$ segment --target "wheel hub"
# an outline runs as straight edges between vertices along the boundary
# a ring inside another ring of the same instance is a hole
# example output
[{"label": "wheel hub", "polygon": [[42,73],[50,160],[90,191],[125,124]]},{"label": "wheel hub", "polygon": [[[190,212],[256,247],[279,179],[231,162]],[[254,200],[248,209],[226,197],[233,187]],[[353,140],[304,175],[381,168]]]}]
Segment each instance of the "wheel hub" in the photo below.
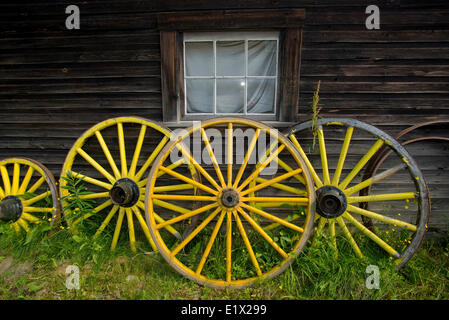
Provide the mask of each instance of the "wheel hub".
[{"label": "wheel hub", "polygon": [[11,221],[12,222],[19,220],[22,214],[23,210],[23,206],[21,201],[18,197],[12,196],[6,196],[0,203],[0,220],[7,222]]},{"label": "wheel hub", "polygon": [[111,199],[114,204],[119,205],[123,207],[131,207],[135,205],[138,201],[140,195],[138,186],[133,180],[126,178],[117,180],[109,193]]},{"label": "wheel hub", "polygon": [[228,208],[232,208],[238,205],[240,201],[238,191],[233,188],[226,188],[222,190],[220,198],[222,205]]},{"label": "wheel hub", "polygon": [[332,186],[323,186],[316,191],[317,197],[317,212],[323,217],[328,219],[337,218],[345,212],[347,208],[347,200],[346,196],[343,191],[336,187]]}]

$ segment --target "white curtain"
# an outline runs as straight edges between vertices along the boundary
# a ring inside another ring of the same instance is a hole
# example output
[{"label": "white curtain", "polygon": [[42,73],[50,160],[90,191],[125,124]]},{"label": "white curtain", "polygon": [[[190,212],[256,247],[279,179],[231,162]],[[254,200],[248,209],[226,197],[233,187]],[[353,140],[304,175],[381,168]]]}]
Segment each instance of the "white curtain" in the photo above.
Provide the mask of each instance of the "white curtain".
[{"label": "white curtain", "polygon": [[[214,113],[214,95],[216,91],[216,105],[217,113],[243,113],[245,104],[245,90],[247,97],[247,113],[273,113],[275,100],[275,79],[260,78],[258,77],[276,76],[276,40],[248,40],[247,71],[245,65],[246,54],[245,49],[245,41],[216,41],[216,55],[215,59],[213,41],[194,42],[187,42],[185,47],[187,113]],[[251,78],[255,75],[259,78]]]}]

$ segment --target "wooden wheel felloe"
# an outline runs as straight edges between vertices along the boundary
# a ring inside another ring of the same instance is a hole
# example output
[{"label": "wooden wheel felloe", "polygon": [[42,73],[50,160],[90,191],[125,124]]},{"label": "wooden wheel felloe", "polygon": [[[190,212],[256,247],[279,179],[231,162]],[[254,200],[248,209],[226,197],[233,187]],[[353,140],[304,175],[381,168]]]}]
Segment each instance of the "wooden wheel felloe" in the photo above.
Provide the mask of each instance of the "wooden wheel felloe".
[{"label": "wooden wheel felloe", "polygon": [[22,230],[29,233],[31,225],[36,224],[44,223],[52,225],[58,225],[60,218],[59,202],[55,180],[52,174],[47,168],[37,161],[25,158],[11,158],[0,161],[0,171],[1,175],[0,192],[0,221],[10,222],[12,227],[18,233]]},{"label": "wooden wheel felloe", "polygon": [[[315,197],[312,178],[304,161],[291,142],[272,128],[258,122],[241,118],[226,117],[212,119],[202,122],[201,126],[191,127],[168,143],[154,162],[148,178],[145,201],[147,223],[155,243],[162,255],[175,270],[194,281],[215,288],[241,288],[250,285],[260,278],[270,278],[282,273],[302,250],[313,228]],[[185,220],[198,215],[198,225],[182,240],[173,239],[163,228],[170,225],[181,231],[190,225]],[[202,183],[188,178],[186,163],[191,163],[202,178]],[[179,191],[190,186],[199,188],[199,196],[186,195]],[[200,202],[200,206],[193,210],[184,209],[183,203]],[[288,187],[287,182],[292,179],[300,182],[298,187]],[[165,222],[158,221],[156,212],[165,214]],[[183,165],[173,168],[178,161],[184,161]],[[282,206],[293,201],[293,206]]]},{"label": "wooden wheel felloe", "polygon": [[[422,174],[415,162],[404,148],[394,139],[380,130],[368,124],[353,119],[329,118],[299,124],[288,130],[287,135],[305,159],[312,174],[317,190],[318,230],[324,230],[325,224],[336,248],[336,224],[340,227],[341,231],[358,256],[364,257],[351,231],[350,225],[375,243],[393,259],[399,267],[404,265],[416,251],[426,231],[429,214],[429,197]],[[381,148],[389,149],[396,155],[384,162],[379,174],[369,178],[361,178],[360,174],[370,161]],[[376,222],[375,228],[368,228],[356,218],[369,218]],[[373,205],[371,211],[356,205],[367,202]],[[358,195],[356,194],[369,187],[371,194]],[[336,167],[332,177],[330,173],[329,167]],[[401,236],[396,240],[390,236],[394,233]],[[313,147],[316,140],[317,152]]]},{"label": "wooden wheel felloe", "polygon": [[[77,214],[77,208],[71,207],[66,200],[64,204],[67,220],[72,227],[77,227],[80,222],[87,219],[90,224],[94,226],[94,237],[98,236],[106,229],[113,234],[111,242],[111,250],[115,249],[120,236],[123,222],[125,216],[127,221],[130,246],[132,250],[136,252],[136,240],[134,224],[136,219],[151,246],[155,248],[142,213],[144,209],[144,194],[146,182],[146,176],[153,161],[169,140],[170,130],[153,121],[136,117],[121,117],[106,120],[97,124],[85,132],[76,142],[69,152],[63,166],[60,185],[62,198],[66,199],[70,194],[68,190],[68,178],[82,178],[89,192],[78,196],[82,199],[95,202],[95,206],[91,212],[85,213],[81,216]],[[168,227],[169,232],[176,237],[182,237],[174,228]],[[114,228],[110,228],[112,223],[116,223]]]}]

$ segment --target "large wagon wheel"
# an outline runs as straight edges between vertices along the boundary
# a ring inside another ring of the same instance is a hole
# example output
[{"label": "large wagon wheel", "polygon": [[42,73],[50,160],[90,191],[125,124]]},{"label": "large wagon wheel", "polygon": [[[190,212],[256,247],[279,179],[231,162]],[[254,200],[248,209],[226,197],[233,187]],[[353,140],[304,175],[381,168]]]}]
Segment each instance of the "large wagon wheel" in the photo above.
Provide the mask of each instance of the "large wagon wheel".
[{"label": "large wagon wheel", "polygon": [[[116,217],[114,230],[109,230],[113,235],[111,243],[111,250],[115,249],[120,235],[125,215],[127,219],[130,246],[132,251],[136,251],[135,242],[134,216],[138,222],[151,246],[155,249],[154,245],[142,214],[144,207],[144,196],[146,181],[146,176],[153,161],[169,140],[171,131],[157,122],[137,117],[120,117],[106,120],[97,124],[85,132],[74,144],[67,156],[62,169],[60,188],[63,200],[70,196],[67,178],[83,179],[89,193],[79,195],[77,198],[96,202],[94,208],[81,216],[77,214],[78,208],[71,207],[66,200],[63,204],[67,219],[72,229],[76,229],[80,222],[88,219],[95,230],[94,238],[98,236],[112,223],[114,217]],[[167,226],[168,231],[177,238],[183,237],[174,228]],[[158,215],[158,221],[162,221]]]},{"label": "large wagon wheel", "polygon": [[[416,251],[426,231],[429,212],[428,194],[422,174],[415,162],[405,149],[394,139],[382,131],[368,124],[352,119],[329,118],[297,124],[286,132],[289,137],[306,160],[316,185],[317,193],[318,230],[322,230],[328,223],[328,231],[336,248],[335,225],[338,224],[357,256],[364,257],[351,232],[348,223],[374,242],[391,256],[399,267],[404,265]],[[369,161],[382,147],[393,151],[396,156],[383,163],[382,172],[368,179],[361,179],[359,174]],[[356,217],[368,217],[376,222],[377,232],[364,226]],[[369,202],[375,205],[372,211],[356,206],[356,204]],[[366,187],[371,187],[371,194],[362,196],[355,194]],[[396,241],[390,237],[392,233],[401,234],[400,241]],[[336,168],[332,177],[329,170],[332,165]],[[316,138],[317,152],[312,149]],[[339,179],[347,172],[343,180]]]},{"label": "large wagon wheel", "polygon": [[53,226],[58,224],[60,219],[60,207],[55,180],[51,172],[43,165],[37,161],[26,158],[11,158],[0,161],[0,171],[1,175],[0,192],[0,220],[10,222],[11,227],[18,233],[22,230],[29,233],[31,225],[45,223]]},{"label": "large wagon wheel", "polygon": [[[145,202],[147,222],[156,245],[164,258],[178,272],[196,282],[215,288],[233,287],[240,288],[250,285],[260,278],[270,278],[282,273],[302,250],[312,230],[315,207],[315,196],[312,179],[304,161],[290,141],[276,130],[261,123],[241,118],[226,117],[212,119],[202,122],[201,126],[191,127],[166,145],[154,163],[148,179]],[[162,227],[173,226],[181,230],[183,221],[194,216],[199,216],[198,226],[182,241],[175,241],[162,231]],[[163,173],[180,183],[198,187],[203,195],[195,197],[182,195],[159,177]],[[194,181],[181,172],[182,166],[175,170],[170,168],[179,156],[192,164],[202,177],[202,184]],[[200,200],[201,206],[194,210],[185,209],[180,215],[179,205]],[[289,179],[298,179],[303,182],[301,190],[284,185]],[[291,202],[303,207],[302,215],[293,217],[298,212],[298,208],[281,208],[283,203]],[[166,222],[158,221],[155,212],[163,208],[168,209]],[[194,146],[190,149],[180,146],[180,142]],[[261,182],[251,188],[250,183],[256,179]],[[279,161],[288,167],[278,166]],[[220,148],[226,144],[223,154]],[[199,158],[194,150],[200,150]],[[253,196],[256,191],[262,196]]]}]

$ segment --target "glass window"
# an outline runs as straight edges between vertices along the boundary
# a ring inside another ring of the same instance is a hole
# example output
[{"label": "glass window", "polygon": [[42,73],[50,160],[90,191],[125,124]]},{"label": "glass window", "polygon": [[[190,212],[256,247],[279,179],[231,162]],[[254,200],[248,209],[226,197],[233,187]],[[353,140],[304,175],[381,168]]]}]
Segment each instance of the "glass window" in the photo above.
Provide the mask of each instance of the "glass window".
[{"label": "glass window", "polygon": [[278,74],[277,65],[279,36],[277,32],[215,32],[211,33],[203,32],[199,33],[185,33],[184,38],[184,64],[185,102],[186,114],[209,114],[213,115],[228,114],[248,115],[255,114],[274,115],[276,111],[276,101]]}]

